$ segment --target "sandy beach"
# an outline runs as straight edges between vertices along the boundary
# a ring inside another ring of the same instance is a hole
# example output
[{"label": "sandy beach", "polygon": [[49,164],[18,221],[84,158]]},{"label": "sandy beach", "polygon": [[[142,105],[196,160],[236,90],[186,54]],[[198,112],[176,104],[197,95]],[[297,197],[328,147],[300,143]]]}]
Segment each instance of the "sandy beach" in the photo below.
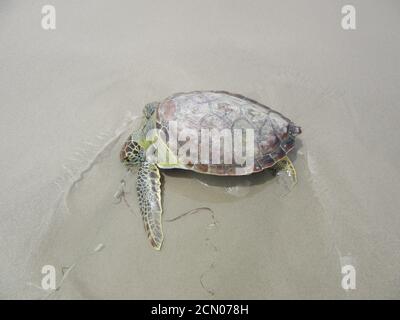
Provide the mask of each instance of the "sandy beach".
[{"label": "sandy beach", "polygon": [[[341,25],[343,1],[324,0],[280,1],[108,1],[21,1],[3,0],[0,5],[0,86],[1,105],[0,212],[0,299],[400,299],[400,226],[399,167],[400,147],[396,134],[400,117],[399,105],[400,95],[400,5],[398,1],[352,1],[357,17],[356,30],[344,30]],[[290,157],[297,169],[298,183],[288,194],[279,179],[266,172],[244,177],[214,177],[176,170],[163,172],[164,245],[159,253],[151,248],[146,237],[137,203],[134,174],[128,173],[119,160],[119,151],[126,138],[139,123],[143,107],[148,102],[161,100],[174,93],[194,90],[224,90],[244,95],[282,112],[304,128]],[[55,266],[58,291],[44,290],[41,286],[44,265]],[[50,3],[56,10],[56,30],[44,30],[41,25],[42,7]],[[356,273],[356,288],[348,291],[342,287],[342,267],[352,265]],[[172,219],[197,208],[204,208],[176,219]]]}]

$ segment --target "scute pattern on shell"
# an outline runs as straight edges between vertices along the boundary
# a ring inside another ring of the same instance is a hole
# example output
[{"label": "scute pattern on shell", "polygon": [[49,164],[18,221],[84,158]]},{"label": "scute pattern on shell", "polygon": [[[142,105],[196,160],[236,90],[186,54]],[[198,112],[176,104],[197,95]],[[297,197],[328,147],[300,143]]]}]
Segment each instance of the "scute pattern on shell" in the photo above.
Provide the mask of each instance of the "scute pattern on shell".
[{"label": "scute pattern on shell", "polygon": [[[249,128],[254,129],[255,140],[254,151],[254,166],[250,168],[243,168],[242,164],[235,163],[229,164],[191,164],[176,166],[178,167],[203,173],[217,175],[243,175],[261,171],[272,166],[286,155],[294,146],[295,137],[288,130],[288,126],[293,123],[281,114],[264,105],[243,96],[222,91],[195,91],[187,93],[180,93],[170,96],[160,103],[155,116],[158,128],[164,129],[168,127],[169,121],[176,121],[178,126],[178,132],[184,128],[192,128],[198,130],[215,128],[221,131],[225,129],[244,129]],[[201,143],[199,134],[199,145]]]}]

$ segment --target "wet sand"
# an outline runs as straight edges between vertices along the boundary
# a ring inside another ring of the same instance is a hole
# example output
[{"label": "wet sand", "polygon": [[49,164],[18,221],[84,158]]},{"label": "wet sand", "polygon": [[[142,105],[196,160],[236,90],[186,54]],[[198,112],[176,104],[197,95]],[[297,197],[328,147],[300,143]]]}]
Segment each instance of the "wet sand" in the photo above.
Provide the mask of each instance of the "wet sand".
[{"label": "wet sand", "polygon": [[[0,91],[2,99],[1,138],[1,203],[0,298],[69,299],[117,298],[128,299],[209,299],[274,299],[279,298],[332,299],[400,298],[400,242],[398,145],[396,135],[399,116],[399,4],[395,1],[353,1],[357,11],[357,30],[345,31],[340,27],[342,1],[253,1],[249,3],[241,1],[166,1],[151,4],[145,3],[93,1],[77,2],[53,1],[57,11],[57,30],[44,32],[40,26],[41,5],[19,1],[3,1],[0,7],[1,22],[0,35]],[[288,194],[278,179],[267,172],[240,178],[211,177],[177,170],[163,172],[164,244],[160,253],[152,250],[146,238],[135,195],[135,176],[127,173],[119,161],[118,154],[125,137],[137,126],[144,103],[162,99],[175,92],[201,90],[225,90],[245,95],[278,110],[303,127],[303,132],[290,156],[297,169],[298,185]],[[55,265],[59,291],[50,293],[40,289],[42,265]],[[341,267],[348,264],[355,266],[357,289],[345,291],[341,286]],[[207,208],[172,221],[166,222],[194,208]]]}]

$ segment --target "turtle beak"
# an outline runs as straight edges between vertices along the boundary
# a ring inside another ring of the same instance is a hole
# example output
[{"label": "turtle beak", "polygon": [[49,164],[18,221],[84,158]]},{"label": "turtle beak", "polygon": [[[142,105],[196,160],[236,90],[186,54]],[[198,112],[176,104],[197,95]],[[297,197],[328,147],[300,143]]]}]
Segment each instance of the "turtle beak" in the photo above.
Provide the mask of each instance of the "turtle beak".
[{"label": "turtle beak", "polygon": [[302,133],[302,131],[301,127],[294,125],[296,124],[291,123],[290,125],[289,123],[288,130],[289,134],[293,136],[296,136]]},{"label": "turtle beak", "polygon": [[127,144],[126,142],[123,146],[123,147],[120,152],[120,161],[124,163],[125,162],[128,160],[128,157],[126,152],[127,148]]}]

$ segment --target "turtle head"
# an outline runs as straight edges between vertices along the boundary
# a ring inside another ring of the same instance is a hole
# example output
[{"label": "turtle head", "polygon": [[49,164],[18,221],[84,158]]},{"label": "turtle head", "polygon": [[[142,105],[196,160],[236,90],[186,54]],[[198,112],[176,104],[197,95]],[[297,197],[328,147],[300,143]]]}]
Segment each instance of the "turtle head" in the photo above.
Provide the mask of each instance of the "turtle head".
[{"label": "turtle head", "polygon": [[302,131],[301,127],[297,126],[292,122],[290,122],[288,126],[288,133],[293,136],[296,136],[302,133]]},{"label": "turtle head", "polygon": [[269,117],[272,127],[274,130],[274,132],[281,141],[288,139],[288,135],[292,137],[296,137],[298,135],[302,133],[301,127],[298,126],[290,120],[279,113],[275,112],[270,112]]},{"label": "turtle head", "polygon": [[144,161],[144,150],[137,141],[134,140],[132,134],[125,143],[122,148],[120,154],[120,158],[121,162],[125,164],[127,167],[131,167],[140,163]]}]

